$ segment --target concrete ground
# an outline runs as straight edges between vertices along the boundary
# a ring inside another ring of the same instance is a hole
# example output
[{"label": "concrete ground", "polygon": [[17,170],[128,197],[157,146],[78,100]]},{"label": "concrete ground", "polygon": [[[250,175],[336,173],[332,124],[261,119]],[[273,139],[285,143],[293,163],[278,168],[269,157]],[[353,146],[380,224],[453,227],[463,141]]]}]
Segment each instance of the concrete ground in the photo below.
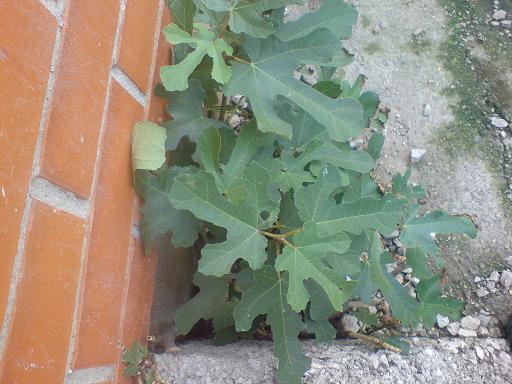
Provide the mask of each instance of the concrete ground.
[{"label": "concrete ground", "polygon": [[[413,338],[411,354],[406,356],[383,350],[377,350],[364,342],[350,341],[338,341],[329,345],[316,345],[311,342],[304,343],[305,353],[313,358],[311,368],[306,374],[303,381],[306,384],[423,384],[460,384],[464,383],[479,384],[507,384],[512,382],[512,357],[503,339],[444,339],[436,340]],[[194,384],[273,384],[276,362],[272,354],[272,346],[270,342],[250,342],[238,343],[220,347],[204,343],[195,342],[182,346],[181,350],[174,354],[155,355],[158,377],[165,383]]]}]

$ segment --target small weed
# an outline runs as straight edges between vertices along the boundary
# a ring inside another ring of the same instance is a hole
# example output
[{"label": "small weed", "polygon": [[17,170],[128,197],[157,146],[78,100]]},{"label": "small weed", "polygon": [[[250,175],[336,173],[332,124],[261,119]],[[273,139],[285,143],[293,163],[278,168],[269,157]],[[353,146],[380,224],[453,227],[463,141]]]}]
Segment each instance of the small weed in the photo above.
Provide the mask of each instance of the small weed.
[{"label": "small weed", "polygon": [[368,16],[364,15],[361,17],[362,25],[365,28],[369,28],[371,25],[372,20],[368,17]]}]

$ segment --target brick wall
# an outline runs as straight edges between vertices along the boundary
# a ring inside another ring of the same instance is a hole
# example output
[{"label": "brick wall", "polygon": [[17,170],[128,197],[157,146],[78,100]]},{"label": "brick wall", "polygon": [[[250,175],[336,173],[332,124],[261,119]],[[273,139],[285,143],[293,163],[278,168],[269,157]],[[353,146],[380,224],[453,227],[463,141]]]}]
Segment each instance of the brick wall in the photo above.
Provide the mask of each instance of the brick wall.
[{"label": "brick wall", "polygon": [[121,377],[120,351],[134,340],[144,340],[148,332],[155,263],[155,257],[143,257],[137,233],[138,202],[133,190],[130,163],[131,126],[144,118],[158,121],[163,114],[163,102],[152,98],[151,91],[157,78],[155,69],[168,60],[169,48],[160,35],[161,25],[170,21],[162,0],[1,0],[0,5],[0,239],[2,247],[0,262],[0,383],[75,383],[84,384],[129,382]]}]

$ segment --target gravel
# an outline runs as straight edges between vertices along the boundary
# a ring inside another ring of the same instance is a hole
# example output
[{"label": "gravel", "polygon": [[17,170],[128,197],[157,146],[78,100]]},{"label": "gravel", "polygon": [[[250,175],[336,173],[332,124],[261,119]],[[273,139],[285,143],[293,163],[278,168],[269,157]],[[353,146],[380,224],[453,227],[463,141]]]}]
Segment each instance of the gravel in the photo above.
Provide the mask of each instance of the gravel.
[{"label": "gravel", "polygon": [[461,319],[460,324],[461,328],[467,330],[472,331],[476,331],[480,325],[480,321],[478,318],[471,316],[466,316]]},{"label": "gravel", "polygon": [[[449,383],[453,384],[472,383],[484,383],[503,384],[510,383],[512,379],[512,359],[504,339],[451,339],[443,338],[436,340],[411,338],[411,354],[407,356],[383,350],[379,350],[364,342],[348,340],[340,340],[327,345],[316,345],[312,342],[303,342],[305,353],[313,358],[311,368],[305,375],[303,384],[326,384],[333,383],[356,384],[396,384],[403,383],[427,384]],[[276,361],[272,354],[272,344],[268,342],[243,342],[217,347],[205,342],[195,342],[182,346],[178,353],[155,356],[158,375],[162,382],[180,384],[233,384],[237,383],[252,384],[270,384],[275,382]]]},{"label": "gravel", "polygon": [[459,322],[456,322],[448,324],[446,328],[449,334],[453,336],[457,336],[460,329],[460,324]]},{"label": "gravel", "polygon": [[473,330],[469,330],[462,328],[460,328],[458,332],[458,336],[465,337],[465,338],[470,337],[476,338],[477,336],[477,332]]},{"label": "gravel", "polygon": [[411,150],[411,162],[414,163],[418,163],[423,157],[426,153],[426,151],[425,149],[415,148]]},{"label": "gravel", "polygon": [[505,120],[501,118],[496,117],[492,117],[491,120],[491,124],[496,128],[505,128],[508,126],[508,122]]},{"label": "gravel", "polygon": [[360,328],[358,324],[358,320],[355,316],[347,314],[344,314],[341,320],[341,327],[343,331],[348,332],[358,332]]},{"label": "gravel", "polygon": [[498,10],[494,12],[493,17],[494,20],[501,20],[505,18],[507,13],[503,10]]},{"label": "gravel", "polygon": [[437,320],[437,326],[440,328],[444,328],[448,326],[449,324],[449,318],[441,315],[439,314],[438,313],[436,318]]},{"label": "gravel", "polygon": [[504,270],[501,274],[500,281],[501,285],[506,289],[508,289],[511,285],[512,287],[512,272],[508,270]]}]

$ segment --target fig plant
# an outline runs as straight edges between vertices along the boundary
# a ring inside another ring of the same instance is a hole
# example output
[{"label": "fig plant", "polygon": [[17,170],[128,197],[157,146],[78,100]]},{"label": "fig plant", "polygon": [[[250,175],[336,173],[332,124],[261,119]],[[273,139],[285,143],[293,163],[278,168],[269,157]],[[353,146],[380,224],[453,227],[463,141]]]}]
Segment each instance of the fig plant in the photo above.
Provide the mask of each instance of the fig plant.
[{"label": "fig plant", "polygon": [[[155,92],[170,100],[167,110],[173,119],[159,125],[149,122],[138,123],[133,130],[133,163],[136,187],[145,200],[140,232],[148,253],[156,236],[171,232],[174,247],[200,246],[201,253],[194,281],[200,291],[175,315],[177,334],[187,334],[200,319],[212,320],[215,339],[221,344],[252,335],[264,326],[271,334],[278,363],[277,379],[281,383],[299,383],[311,360],[303,354],[298,335],[314,335],[319,342],[335,339],[337,332],[329,320],[332,314],[346,309],[348,301],[356,298],[367,305],[377,290],[391,306],[393,315],[403,326],[434,325],[437,313],[457,318],[463,303],[440,295],[439,276],[433,275],[428,262],[441,263],[432,233],[464,233],[474,238],[476,229],[471,219],[442,212],[420,213],[423,188],[409,185],[410,170],[393,178],[392,188],[388,191],[376,184],[372,171],[385,139],[381,131],[386,115],[375,92],[363,91],[364,77],[360,76],[353,84],[341,79],[339,69],[352,60],[339,41],[349,38],[358,15],[354,7],[340,0],[325,0],[317,11],[290,22],[283,21],[288,0],[170,0],[169,5],[175,21],[162,31],[173,46],[173,65],[161,67],[162,84]],[[415,298],[387,271],[385,264],[393,262],[397,256],[420,278]],[[404,254],[392,255],[383,247],[383,238],[398,230]]]}]

